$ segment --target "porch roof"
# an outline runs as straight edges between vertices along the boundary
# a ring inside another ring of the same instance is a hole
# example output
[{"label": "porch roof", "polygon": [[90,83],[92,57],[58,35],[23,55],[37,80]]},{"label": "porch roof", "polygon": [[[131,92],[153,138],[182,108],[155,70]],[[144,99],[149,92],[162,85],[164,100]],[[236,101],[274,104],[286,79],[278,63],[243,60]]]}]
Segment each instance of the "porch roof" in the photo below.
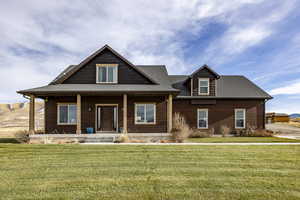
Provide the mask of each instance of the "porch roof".
[{"label": "porch roof", "polygon": [[75,93],[73,94],[80,93],[97,93],[101,94],[106,93],[140,93],[138,92],[145,93],[179,93],[180,91],[176,89],[169,85],[158,85],[136,84],[132,85],[126,84],[58,84],[54,85],[48,85],[40,87],[24,90],[18,91],[18,93],[25,95],[39,95],[56,94]]}]

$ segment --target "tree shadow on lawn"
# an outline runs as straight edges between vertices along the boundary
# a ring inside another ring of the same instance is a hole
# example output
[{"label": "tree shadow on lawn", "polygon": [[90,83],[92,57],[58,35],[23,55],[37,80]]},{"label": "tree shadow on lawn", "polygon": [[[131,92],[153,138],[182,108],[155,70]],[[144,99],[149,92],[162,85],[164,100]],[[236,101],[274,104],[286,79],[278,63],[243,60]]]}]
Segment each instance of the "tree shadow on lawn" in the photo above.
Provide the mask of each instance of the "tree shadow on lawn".
[{"label": "tree shadow on lawn", "polygon": [[10,143],[14,144],[18,144],[21,142],[19,142],[14,138],[0,138],[0,144],[3,143],[9,143],[12,144]]}]

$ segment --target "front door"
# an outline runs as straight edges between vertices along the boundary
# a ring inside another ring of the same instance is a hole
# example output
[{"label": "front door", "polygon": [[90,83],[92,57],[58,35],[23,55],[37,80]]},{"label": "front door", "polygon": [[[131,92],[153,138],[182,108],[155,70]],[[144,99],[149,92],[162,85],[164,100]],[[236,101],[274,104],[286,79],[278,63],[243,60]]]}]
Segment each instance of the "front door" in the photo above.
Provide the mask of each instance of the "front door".
[{"label": "front door", "polygon": [[117,130],[117,106],[111,106],[99,105],[98,104],[97,109],[96,126],[97,124],[96,130],[102,132],[116,132]]}]

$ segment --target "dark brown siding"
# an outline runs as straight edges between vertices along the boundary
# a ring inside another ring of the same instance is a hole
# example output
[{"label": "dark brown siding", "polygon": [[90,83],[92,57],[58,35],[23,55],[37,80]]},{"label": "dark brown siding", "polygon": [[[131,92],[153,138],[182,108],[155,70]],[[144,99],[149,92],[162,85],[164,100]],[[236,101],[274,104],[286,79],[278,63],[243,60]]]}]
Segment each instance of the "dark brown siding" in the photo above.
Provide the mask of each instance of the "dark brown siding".
[{"label": "dark brown siding", "polygon": [[[158,96],[160,97],[129,97],[128,100],[128,132],[135,133],[144,133],[142,132],[149,133],[154,133],[167,132],[167,108],[166,97],[162,96]],[[136,125],[134,123],[134,103],[144,103],[142,102],[155,103],[156,103],[156,124],[154,125],[140,125],[142,124]]]},{"label": "dark brown siding", "polygon": [[246,126],[249,125],[254,126],[260,128],[264,128],[264,100],[217,100],[216,105],[192,105],[190,100],[174,100],[173,105],[173,113],[178,112],[182,114],[191,128],[197,128],[197,108],[204,108],[208,109],[208,128],[214,128],[216,134],[220,133],[220,129],[221,125],[226,125],[232,129],[234,129],[234,109],[239,108],[246,108]]},{"label": "dark brown siding", "polygon": [[75,133],[76,131],[76,125],[57,125],[57,103],[76,103],[76,97],[53,97],[47,99],[49,100],[45,101],[45,117],[46,115],[45,124],[45,131],[47,134],[62,133]]},{"label": "dark brown siding", "polygon": [[88,63],[78,71],[62,83],[69,84],[95,84],[96,82],[96,64],[118,64],[118,83],[121,84],[151,84],[151,81],[150,81],[122,60],[106,49],[103,52]]},{"label": "dark brown siding", "polygon": [[[140,97],[128,96],[128,133],[158,133],[167,131],[167,115],[166,98],[165,96],[151,97]],[[123,96],[113,96],[109,97],[97,96],[82,96],[82,107],[81,111],[82,129],[82,133],[85,133],[87,127],[93,127],[95,131],[96,116],[95,109],[96,104],[118,104],[118,126],[119,128],[123,126]],[[45,105],[45,109],[46,123],[45,127],[46,133],[50,134],[55,132],[62,133],[76,133],[76,125],[57,125],[57,103],[69,102],[70,103],[76,103],[76,97],[53,97],[49,98]],[[156,125],[134,125],[134,103],[140,103],[142,102],[152,102],[156,103]]]},{"label": "dark brown siding", "polygon": [[[209,78],[209,96],[216,96],[215,90],[216,86],[215,88],[215,82],[216,82],[214,78]],[[199,83],[198,78],[193,78],[193,96],[199,96],[199,88],[198,90]]]}]

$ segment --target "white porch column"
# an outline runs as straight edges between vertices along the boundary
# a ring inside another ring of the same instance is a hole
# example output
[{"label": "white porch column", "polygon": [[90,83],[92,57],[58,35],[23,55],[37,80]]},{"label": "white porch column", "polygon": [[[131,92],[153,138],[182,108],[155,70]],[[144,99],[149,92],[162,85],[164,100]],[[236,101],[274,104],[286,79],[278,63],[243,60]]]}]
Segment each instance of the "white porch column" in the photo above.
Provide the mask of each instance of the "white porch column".
[{"label": "white porch column", "polygon": [[30,95],[29,113],[29,132],[30,134],[34,134],[35,132],[35,99],[34,95]]},{"label": "white porch column", "polygon": [[127,94],[123,94],[123,133],[127,133],[128,132],[127,129]]},{"label": "white porch column", "polygon": [[76,134],[81,134],[81,95],[79,94],[77,94],[77,114],[76,112],[77,116],[77,123]]},{"label": "white porch column", "polygon": [[173,118],[172,111],[172,104],[173,104],[172,102],[173,98],[172,94],[169,94],[167,105],[167,127],[168,133],[170,133],[172,129],[172,122]]}]

